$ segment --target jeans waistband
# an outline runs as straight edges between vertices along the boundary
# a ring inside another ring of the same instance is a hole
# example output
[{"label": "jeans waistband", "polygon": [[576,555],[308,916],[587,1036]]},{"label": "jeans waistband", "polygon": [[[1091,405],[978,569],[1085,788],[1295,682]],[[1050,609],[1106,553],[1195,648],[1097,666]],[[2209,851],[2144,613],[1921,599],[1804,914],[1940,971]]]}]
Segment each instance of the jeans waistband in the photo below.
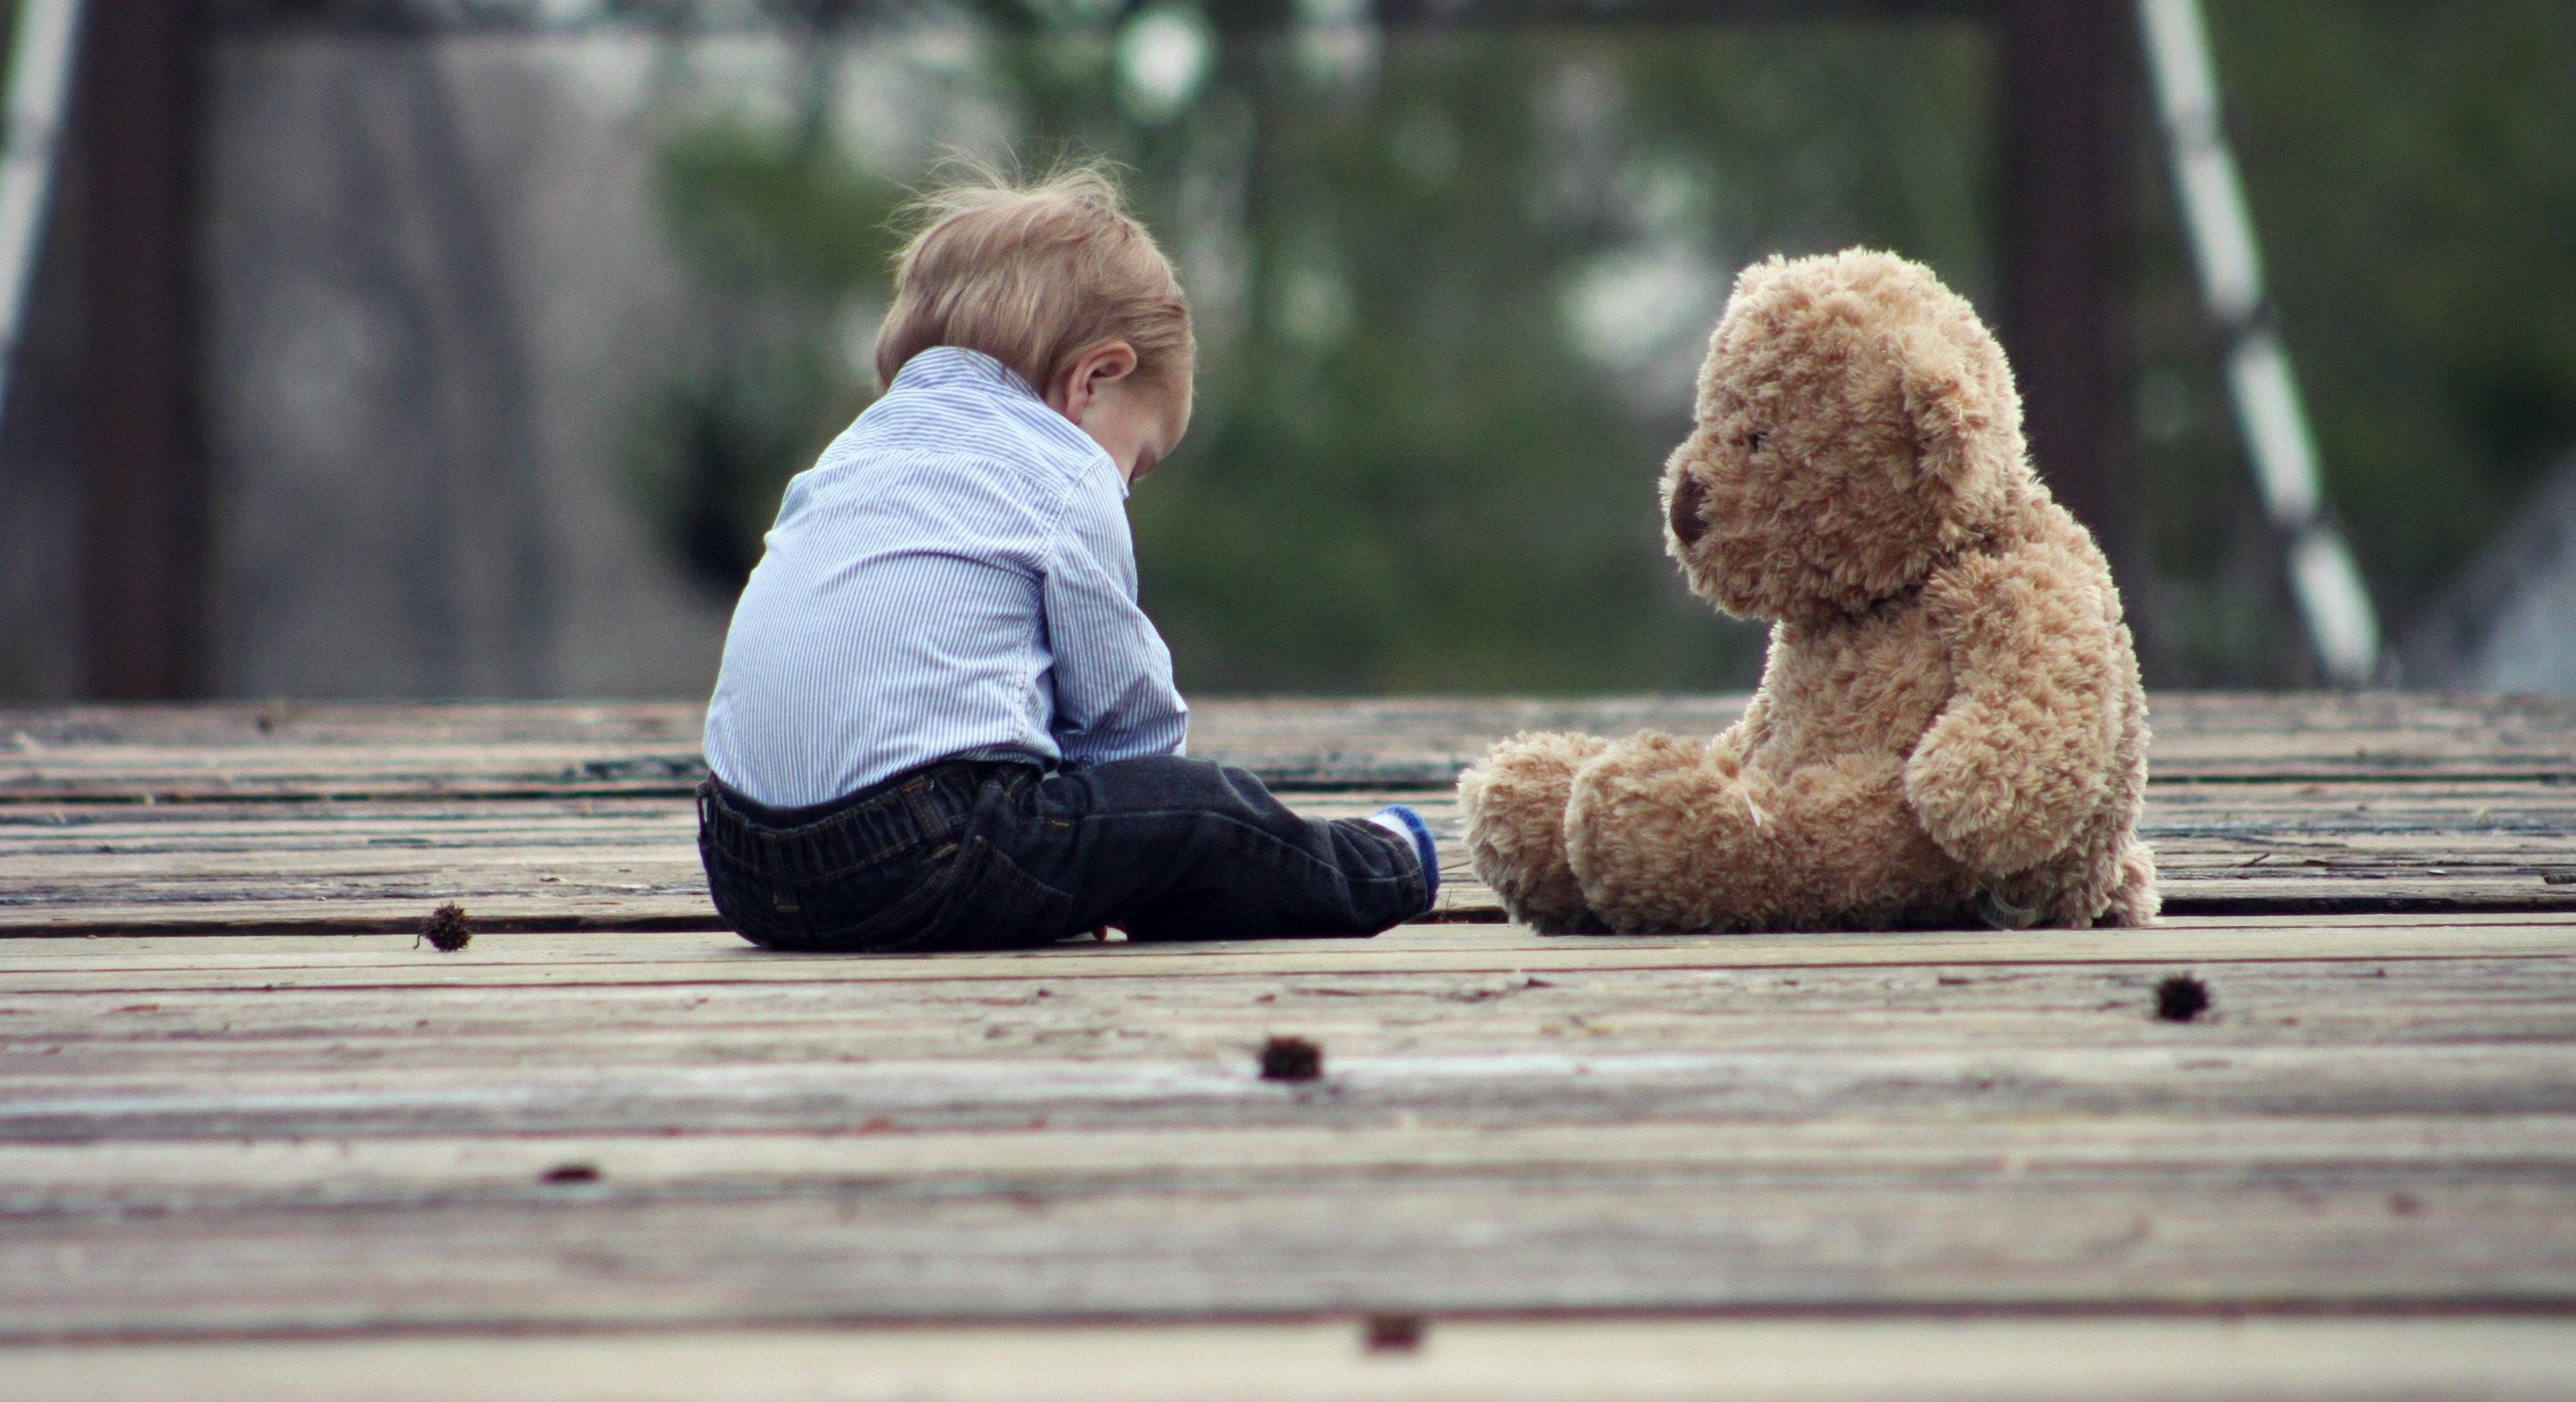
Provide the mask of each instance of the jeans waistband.
[{"label": "jeans waistband", "polygon": [[888,779],[837,801],[808,808],[780,809],[758,803],[710,777],[699,786],[697,802],[701,831],[716,849],[750,868],[777,879],[812,879],[876,863],[914,846],[952,841],[967,826],[984,778],[1000,763],[973,759],[941,761]]}]

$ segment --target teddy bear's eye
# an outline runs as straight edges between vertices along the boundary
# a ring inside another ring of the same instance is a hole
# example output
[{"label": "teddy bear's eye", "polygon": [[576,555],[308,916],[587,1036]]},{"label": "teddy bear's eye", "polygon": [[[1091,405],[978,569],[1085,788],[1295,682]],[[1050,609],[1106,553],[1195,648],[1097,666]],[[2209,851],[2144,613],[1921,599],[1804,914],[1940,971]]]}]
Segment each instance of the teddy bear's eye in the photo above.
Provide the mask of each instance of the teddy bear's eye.
[{"label": "teddy bear's eye", "polygon": [[1758,452],[1764,447],[1767,437],[1767,432],[1759,430],[1753,430],[1746,433],[1743,437],[1743,444],[1748,451]]}]

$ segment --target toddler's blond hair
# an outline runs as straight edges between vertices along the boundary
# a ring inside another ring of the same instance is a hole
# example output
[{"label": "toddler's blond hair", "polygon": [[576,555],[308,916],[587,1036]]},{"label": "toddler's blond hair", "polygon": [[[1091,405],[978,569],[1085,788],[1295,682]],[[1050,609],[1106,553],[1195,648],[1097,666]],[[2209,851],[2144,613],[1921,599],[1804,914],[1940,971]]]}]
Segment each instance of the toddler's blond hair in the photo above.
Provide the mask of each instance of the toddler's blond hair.
[{"label": "toddler's blond hair", "polygon": [[910,210],[920,227],[897,258],[893,300],[875,342],[875,367],[884,387],[916,353],[934,346],[955,346],[987,353],[1024,377],[1043,394],[1087,350],[1122,339],[1137,352],[1140,376],[1159,379],[1189,372],[1195,350],[1188,308],[1172,267],[1148,231],[1126,212],[1118,185],[1101,166],[1080,163],[1020,183],[981,166],[916,201]]}]

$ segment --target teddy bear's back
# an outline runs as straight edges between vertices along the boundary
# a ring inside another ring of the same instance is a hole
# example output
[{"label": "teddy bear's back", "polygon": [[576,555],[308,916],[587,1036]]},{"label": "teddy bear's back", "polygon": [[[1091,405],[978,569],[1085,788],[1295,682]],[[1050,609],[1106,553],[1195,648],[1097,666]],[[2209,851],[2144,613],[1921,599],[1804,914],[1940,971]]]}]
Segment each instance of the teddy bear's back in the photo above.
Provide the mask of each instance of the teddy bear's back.
[{"label": "teddy bear's back", "polygon": [[2094,539],[2061,505],[2043,494],[2017,518],[2030,544],[2073,564],[2068,586],[2087,591],[2107,626],[2112,645],[2099,660],[2106,694],[2114,711],[2115,739],[2105,769],[2103,798],[2065,851],[2024,877],[2016,899],[2049,923],[2071,925],[2102,920],[2129,926],[2151,922],[2160,903],[2154,889],[2153,858],[2136,834],[2147,778],[2148,723],[2146,702],[2131,632],[2114,577]]},{"label": "teddy bear's back", "polygon": [[[1770,657],[1745,730],[1744,766],[1782,778],[1807,767],[1878,758],[1904,763],[1956,695],[1959,666],[1928,589],[1917,588],[1860,613],[1778,623],[1773,630]],[[2116,644],[2100,661],[2102,689],[2114,702],[2118,735],[2102,775],[2103,799],[2058,856],[2007,885],[2054,923],[2084,924],[2100,917],[2135,841],[2135,825],[2143,790],[2147,734],[2144,702],[2129,634],[2109,568],[2088,533],[2035,483],[2015,499],[2007,522],[1973,550],[1990,554],[2042,552],[2052,560],[2051,578],[2086,612],[2099,612]],[[1947,901],[1953,862],[1934,857],[1924,888],[1936,903]]]}]

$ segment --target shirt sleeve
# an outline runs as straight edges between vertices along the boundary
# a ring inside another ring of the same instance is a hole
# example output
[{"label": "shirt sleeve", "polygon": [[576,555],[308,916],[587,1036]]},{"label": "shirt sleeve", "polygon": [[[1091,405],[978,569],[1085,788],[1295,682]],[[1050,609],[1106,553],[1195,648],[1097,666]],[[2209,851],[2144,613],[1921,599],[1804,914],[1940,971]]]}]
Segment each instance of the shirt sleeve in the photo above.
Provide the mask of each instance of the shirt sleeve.
[{"label": "shirt sleeve", "polygon": [[1051,655],[1055,713],[1050,727],[1066,763],[1077,766],[1184,751],[1188,709],[1175,686],[1169,649],[1137,602],[1137,574],[1131,537],[1120,494],[1093,474],[1073,489],[1048,556],[1043,591],[1044,618]]}]

